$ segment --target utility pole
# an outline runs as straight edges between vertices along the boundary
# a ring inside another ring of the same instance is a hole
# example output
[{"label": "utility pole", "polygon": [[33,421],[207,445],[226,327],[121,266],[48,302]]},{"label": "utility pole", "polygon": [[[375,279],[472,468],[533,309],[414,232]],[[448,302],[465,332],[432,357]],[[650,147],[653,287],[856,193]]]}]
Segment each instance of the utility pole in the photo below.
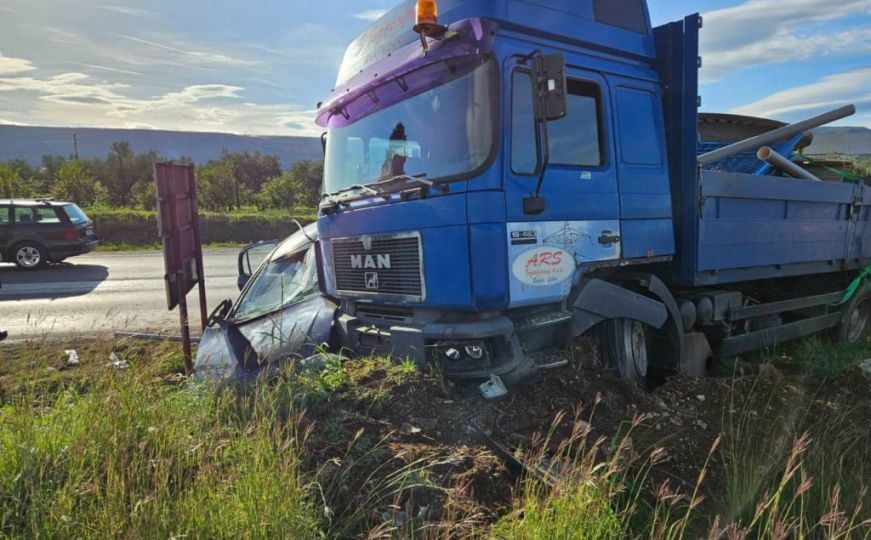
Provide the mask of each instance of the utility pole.
[{"label": "utility pole", "polygon": [[74,130],[73,134],[73,138],[74,150],[75,161],[79,162],[79,157],[77,141],[77,134]]}]

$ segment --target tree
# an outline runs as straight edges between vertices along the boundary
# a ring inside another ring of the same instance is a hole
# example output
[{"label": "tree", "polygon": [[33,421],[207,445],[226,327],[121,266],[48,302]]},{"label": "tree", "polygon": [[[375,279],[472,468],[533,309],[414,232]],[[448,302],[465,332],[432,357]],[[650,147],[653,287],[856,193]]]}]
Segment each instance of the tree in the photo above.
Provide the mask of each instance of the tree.
[{"label": "tree", "polygon": [[78,161],[70,161],[61,166],[57,173],[51,190],[52,196],[65,201],[70,201],[82,206],[90,206],[96,203],[105,201],[107,194],[105,188],[90,175]]},{"label": "tree", "polygon": [[255,203],[258,208],[262,210],[273,208],[291,208],[295,206],[297,194],[300,190],[298,181],[295,177],[288,173],[284,173],[271,179],[262,185],[261,191],[255,196]]},{"label": "tree", "polygon": [[117,141],[112,143],[110,151],[106,159],[106,168],[110,176],[105,181],[113,204],[125,206],[129,203],[131,196],[131,189],[136,181],[134,167],[135,155],[129,141]]},{"label": "tree", "polygon": [[312,207],[316,207],[319,203],[322,190],[323,178],[323,162],[311,160],[301,160],[294,163],[288,173],[295,179],[298,186],[298,193],[296,197],[295,204],[301,206]]},{"label": "tree", "polygon": [[34,196],[33,184],[23,179],[16,167],[12,164],[0,164],[0,198],[23,198]]},{"label": "tree", "polygon": [[211,161],[197,170],[197,184],[199,203],[204,209],[219,211],[232,209],[235,203],[235,193],[236,183],[232,165],[222,161]]}]

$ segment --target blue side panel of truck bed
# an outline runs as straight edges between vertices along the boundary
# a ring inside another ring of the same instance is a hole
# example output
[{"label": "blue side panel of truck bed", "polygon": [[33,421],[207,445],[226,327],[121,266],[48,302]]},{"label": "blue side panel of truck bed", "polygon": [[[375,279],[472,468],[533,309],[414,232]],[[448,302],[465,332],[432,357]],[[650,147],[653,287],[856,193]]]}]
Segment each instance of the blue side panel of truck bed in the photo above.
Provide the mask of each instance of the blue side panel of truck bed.
[{"label": "blue side panel of truck bed", "polygon": [[[702,210],[699,221],[699,239],[696,284],[701,285],[780,276],[793,265],[800,265],[806,270],[815,265],[817,272],[836,271],[847,261],[849,240],[856,230],[855,223],[851,218],[853,203],[864,188],[851,184],[821,182],[735,173],[704,172],[701,181]],[[860,258],[868,256],[868,252],[859,254]]]}]

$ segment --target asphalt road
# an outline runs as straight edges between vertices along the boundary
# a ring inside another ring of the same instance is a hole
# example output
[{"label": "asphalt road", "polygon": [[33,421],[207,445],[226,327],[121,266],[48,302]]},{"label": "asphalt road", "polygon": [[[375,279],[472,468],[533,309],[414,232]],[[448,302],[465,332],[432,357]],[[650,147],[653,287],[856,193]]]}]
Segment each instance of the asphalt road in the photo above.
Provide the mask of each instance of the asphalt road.
[{"label": "asphalt road", "polygon": [[[35,271],[20,271],[13,264],[0,263],[0,330],[5,329],[9,331],[9,342],[33,339],[84,336],[121,331],[179,334],[179,315],[177,309],[171,312],[167,310],[163,278],[164,270],[162,254],[157,251],[95,253],[69,259],[70,266],[55,266]],[[223,299],[237,297],[237,249],[217,249],[204,252],[207,300],[210,309]],[[195,288],[188,296],[192,331],[199,332],[199,302]]]}]

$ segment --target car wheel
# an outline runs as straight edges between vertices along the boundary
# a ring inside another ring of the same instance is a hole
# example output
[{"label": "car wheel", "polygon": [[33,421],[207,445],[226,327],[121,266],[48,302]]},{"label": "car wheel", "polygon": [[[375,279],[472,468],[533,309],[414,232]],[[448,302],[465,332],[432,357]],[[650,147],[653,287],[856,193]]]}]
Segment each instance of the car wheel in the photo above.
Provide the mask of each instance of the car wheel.
[{"label": "car wheel", "polygon": [[46,264],[48,260],[45,250],[38,244],[30,242],[24,242],[17,245],[13,250],[13,261],[18,267],[26,270],[30,270],[42,267]]},{"label": "car wheel", "polygon": [[605,321],[599,325],[598,340],[600,357],[605,366],[611,369],[622,379],[633,381],[643,388],[647,386],[649,363],[648,359],[650,335],[649,328],[641,322],[628,319],[615,319]]}]

